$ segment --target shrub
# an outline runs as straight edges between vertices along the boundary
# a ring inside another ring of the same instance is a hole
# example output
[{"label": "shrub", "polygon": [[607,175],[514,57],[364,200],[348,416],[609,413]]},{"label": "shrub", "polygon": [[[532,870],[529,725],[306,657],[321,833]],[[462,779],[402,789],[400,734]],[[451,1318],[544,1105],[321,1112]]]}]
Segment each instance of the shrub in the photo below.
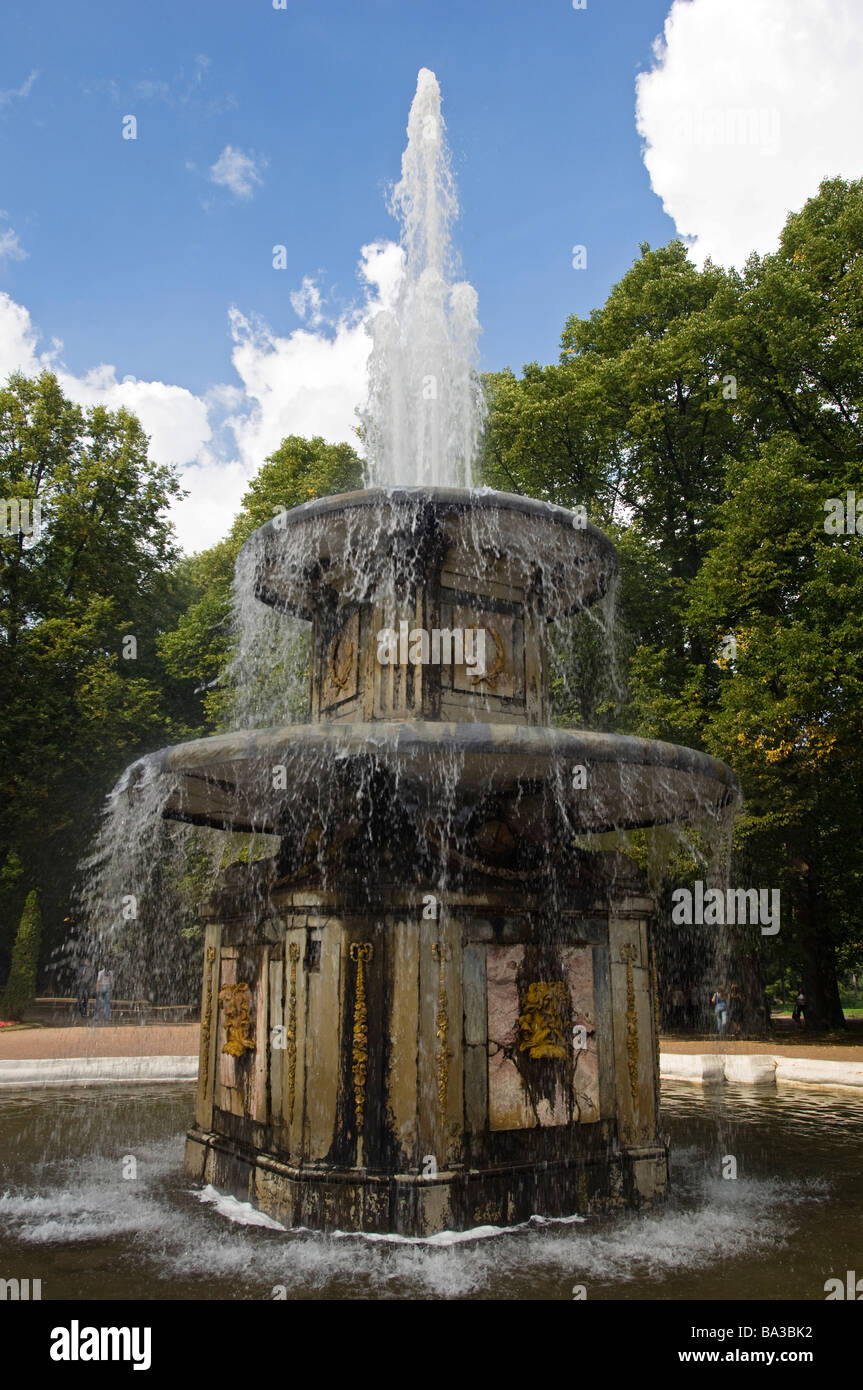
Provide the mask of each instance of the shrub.
[{"label": "shrub", "polygon": [[20,1021],[23,1013],[35,998],[42,925],[37,890],[33,890],[27,897],[14,944],[10,972],[0,1003],[0,1016],[8,1020]]}]

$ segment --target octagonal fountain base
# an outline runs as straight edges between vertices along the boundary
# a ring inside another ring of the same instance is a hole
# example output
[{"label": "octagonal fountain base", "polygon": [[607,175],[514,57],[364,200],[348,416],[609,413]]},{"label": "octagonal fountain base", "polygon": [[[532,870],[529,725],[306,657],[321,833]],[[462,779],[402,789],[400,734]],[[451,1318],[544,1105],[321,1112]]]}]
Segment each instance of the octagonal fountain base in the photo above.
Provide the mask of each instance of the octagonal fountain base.
[{"label": "octagonal fountain base", "polygon": [[[187,1136],[186,1163],[190,1175],[250,1201],[286,1225],[424,1236],[488,1224],[511,1225],[535,1215],[557,1217],[649,1202],[665,1194],[668,1156],[658,1134],[657,1044],[650,900],[631,860],[606,852],[583,854],[556,868],[555,909],[548,896],[548,865],[529,871],[508,870],[500,859],[464,870],[443,904],[433,880],[398,883],[383,856],[361,878],[376,885],[371,894],[301,885],[302,869],[279,879],[276,865],[238,866],[213,906],[207,937],[199,1085],[195,1126]],[[349,853],[343,850],[342,880],[350,881]]]}]

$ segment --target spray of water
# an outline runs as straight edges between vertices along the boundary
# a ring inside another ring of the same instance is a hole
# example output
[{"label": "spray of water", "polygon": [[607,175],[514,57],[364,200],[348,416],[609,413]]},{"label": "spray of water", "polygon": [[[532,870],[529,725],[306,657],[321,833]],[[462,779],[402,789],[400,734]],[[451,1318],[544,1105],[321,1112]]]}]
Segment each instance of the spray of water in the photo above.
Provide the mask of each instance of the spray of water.
[{"label": "spray of water", "polygon": [[400,221],[404,268],[394,308],[379,312],[369,327],[373,342],[369,365],[369,398],[362,414],[369,486],[470,486],[486,410],[479,374],[477,295],[470,283],[453,281],[456,261],[449,232],[459,211],[441,112],[440,88],[433,72],[421,69],[408,123],[408,144],[403,156],[401,178],[392,195],[391,210]]}]

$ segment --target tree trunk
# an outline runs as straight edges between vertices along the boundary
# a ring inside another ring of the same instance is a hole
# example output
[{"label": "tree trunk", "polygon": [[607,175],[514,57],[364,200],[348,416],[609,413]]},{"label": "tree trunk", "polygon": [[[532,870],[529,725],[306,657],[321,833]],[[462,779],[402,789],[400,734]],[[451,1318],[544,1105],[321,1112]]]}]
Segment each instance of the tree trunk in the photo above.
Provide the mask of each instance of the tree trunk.
[{"label": "tree trunk", "polygon": [[842,1029],[846,1026],[841,1004],[836,970],[835,949],[827,928],[820,918],[820,903],[815,872],[809,860],[793,860],[791,866],[795,880],[794,904],[796,923],[796,935],[800,951],[803,989],[806,999],[806,1025],[815,1029]]}]

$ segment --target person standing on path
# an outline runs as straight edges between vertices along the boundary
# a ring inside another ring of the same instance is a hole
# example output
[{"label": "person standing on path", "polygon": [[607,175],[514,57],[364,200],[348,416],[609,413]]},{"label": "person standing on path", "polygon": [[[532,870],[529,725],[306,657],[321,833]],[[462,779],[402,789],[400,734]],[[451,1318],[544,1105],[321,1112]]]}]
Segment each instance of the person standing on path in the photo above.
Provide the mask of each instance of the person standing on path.
[{"label": "person standing on path", "polygon": [[689,992],[689,1024],[693,1029],[697,1029],[701,1024],[701,997],[697,984],[693,983]]},{"label": "person standing on path", "polygon": [[86,962],[79,967],[77,982],[77,1006],[80,1017],[87,1018],[91,979],[90,965]]},{"label": "person standing on path", "polygon": [[714,1008],[718,1032],[720,1036],[724,1035],[727,1023],[727,1013],[728,1007],[727,1002],[722,995],[719,989],[711,996],[711,1002],[714,1006]]},{"label": "person standing on path", "polygon": [[671,1019],[673,1027],[680,1027],[684,1025],[685,1019],[685,996],[681,987],[678,985],[674,987],[672,994],[672,1014]]},{"label": "person standing on path", "polygon": [[96,981],[96,1009],[95,1014],[96,1018],[104,1017],[105,1021],[111,1021],[111,993],[113,981],[110,971],[103,967],[98,973]]},{"label": "person standing on path", "polygon": [[743,1001],[741,992],[737,984],[733,983],[730,989],[728,1003],[728,1013],[731,1036],[738,1037],[742,1034],[742,1025]]}]

